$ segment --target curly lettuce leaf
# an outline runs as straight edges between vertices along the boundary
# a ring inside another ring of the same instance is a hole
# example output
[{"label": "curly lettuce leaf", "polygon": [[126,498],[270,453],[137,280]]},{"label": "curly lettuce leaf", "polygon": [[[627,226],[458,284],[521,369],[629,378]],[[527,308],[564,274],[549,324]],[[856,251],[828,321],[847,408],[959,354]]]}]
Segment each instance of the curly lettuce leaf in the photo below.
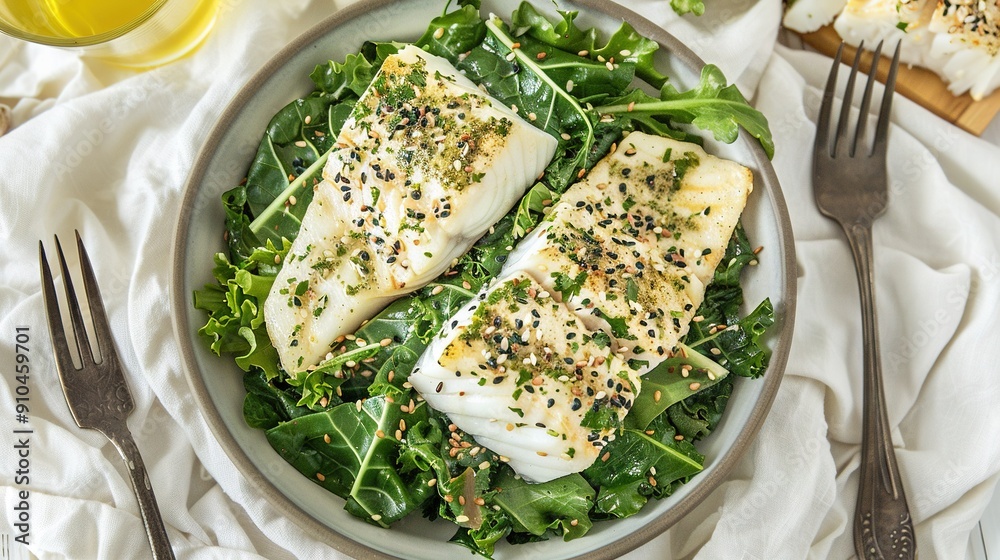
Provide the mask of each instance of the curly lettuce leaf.
[{"label": "curly lettuce leaf", "polygon": [[266,267],[265,263],[273,264],[275,257],[282,258],[287,249],[277,250],[269,241],[266,246],[253,252],[241,266],[233,265],[224,253],[216,253],[213,274],[217,283],[207,285],[193,294],[195,308],[205,311],[209,317],[198,333],[208,344],[212,352],[218,355],[227,354],[235,355],[237,365],[246,372],[254,366],[263,370],[270,379],[279,374],[276,350],[272,346],[266,332],[262,307],[259,303],[268,295],[275,276],[255,274],[259,269]]}]

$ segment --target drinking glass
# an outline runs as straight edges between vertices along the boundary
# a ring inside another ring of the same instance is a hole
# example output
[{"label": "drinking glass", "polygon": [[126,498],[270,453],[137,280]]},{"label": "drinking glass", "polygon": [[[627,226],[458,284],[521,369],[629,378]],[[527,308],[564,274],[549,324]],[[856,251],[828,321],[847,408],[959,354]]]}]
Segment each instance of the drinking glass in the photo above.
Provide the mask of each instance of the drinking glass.
[{"label": "drinking glass", "polygon": [[98,58],[120,66],[136,68],[149,68],[166,64],[195,50],[208,35],[219,11],[219,0],[0,0],[0,32],[31,42],[63,48],[81,48],[86,56]]}]

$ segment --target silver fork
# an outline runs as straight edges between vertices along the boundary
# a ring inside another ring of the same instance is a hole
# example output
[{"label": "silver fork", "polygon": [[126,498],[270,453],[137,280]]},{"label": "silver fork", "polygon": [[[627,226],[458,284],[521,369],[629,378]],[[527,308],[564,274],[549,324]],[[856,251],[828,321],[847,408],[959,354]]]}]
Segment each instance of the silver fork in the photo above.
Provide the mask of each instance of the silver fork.
[{"label": "silver fork", "polygon": [[[55,240],[72,326],[73,344],[76,352],[72,354],[64,327],[51,271],[45,253],[43,243],[38,243],[44,301],[58,374],[68,406],[78,427],[99,430],[114,444],[125,461],[138,502],[154,559],[170,559],[174,558],[149,479],[138,449],[126,424],[126,419],[135,407],[115,349],[108,320],[91,263],[78,232],[76,238],[86,296],[96,335],[98,357],[90,345],[82,313],[58,237]],[[73,356],[79,357],[81,368],[74,367]]]},{"label": "silver fork", "polygon": [[864,92],[854,136],[848,137],[848,121],[861,52],[860,46],[846,86],[835,136],[830,138],[830,116],[843,47],[843,43],[838,51],[827,82],[819,115],[813,157],[813,179],[815,200],[820,212],[841,224],[849,242],[855,263],[860,292],[863,327],[863,435],[859,493],[854,520],[855,549],[859,557],[867,559],[895,558],[912,559],[916,553],[914,531],[897,465],[887,417],[879,352],[877,318],[874,295],[872,224],[885,210],[888,200],[886,161],[888,127],[900,49],[897,45],[885,86],[873,141],[870,149],[863,148],[867,142],[865,134],[875,73],[881,52],[881,41],[873,54],[872,68]]}]

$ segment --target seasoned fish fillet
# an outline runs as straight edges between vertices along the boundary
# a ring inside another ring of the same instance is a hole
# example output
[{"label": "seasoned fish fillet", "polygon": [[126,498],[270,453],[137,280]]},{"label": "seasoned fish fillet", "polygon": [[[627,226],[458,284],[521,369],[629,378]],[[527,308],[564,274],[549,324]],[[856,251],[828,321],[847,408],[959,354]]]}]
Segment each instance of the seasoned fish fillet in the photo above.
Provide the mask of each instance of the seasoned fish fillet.
[{"label": "seasoned fish fillet", "polygon": [[322,361],[338,337],[351,332],[392,300],[418,288],[442,273],[517,202],[552,158],[557,141],[490,98],[444,60],[409,45],[395,55],[389,56],[343,127],[303,221],[264,307],[268,333],[286,372],[301,371]]},{"label": "seasoned fish fillet", "polygon": [[518,271],[479,296],[453,317],[444,335],[434,339],[409,380],[433,408],[446,411],[452,422],[475,437],[477,442],[508,460],[515,471],[533,480],[544,481],[587,468],[600,455],[602,447],[613,437],[613,431],[600,417],[607,414],[622,420],[631,406],[640,384],[637,372],[612,352],[611,340],[604,332],[587,329],[569,307],[556,301],[529,275]]},{"label": "seasoned fish fillet", "polygon": [[[752,189],[752,173],[745,167],[707,154],[699,146],[634,132],[622,141],[617,151],[597,164],[585,180],[569,188],[545,220],[519,244],[501,273],[502,280],[477,296],[428,347],[409,379],[431,407],[447,413],[453,422],[482,445],[508,458],[516,472],[533,481],[545,481],[587,468],[613,433],[608,421],[625,417],[640,386],[640,375],[666,358],[689,327]],[[545,388],[556,378],[555,390],[540,393],[531,384],[537,377]]]}]

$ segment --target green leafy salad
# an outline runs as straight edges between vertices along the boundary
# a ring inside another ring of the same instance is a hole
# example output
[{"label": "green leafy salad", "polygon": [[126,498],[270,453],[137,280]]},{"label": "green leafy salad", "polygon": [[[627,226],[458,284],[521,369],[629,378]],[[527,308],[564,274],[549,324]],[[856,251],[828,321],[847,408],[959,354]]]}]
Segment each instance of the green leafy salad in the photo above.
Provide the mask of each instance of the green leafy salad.
[{"label": "green leafy salad", "polygon": [[[263,431],[273,448],[308,479],[345,500],[348,512],[383,528],[411,514],[448,520],[458,526],[452,540],[488,558],[501,538],[515,544],[557,537],[569,540],[585,536],[596,521],[634,516],[648,500],[664,498],[702,470],[704,461],[695,444],[716,429],[738,376],[756,378],[767,368],[768,354],[760,339],[775,317],[768,299],[744,316],[740,273],[758,258],[742,227],[737,226],[686,335],[667,359],[643,375],[641,390],[597,461],[584,471],[532,484],[457,427],[445,413],[432,409],[407,380],[427,346],[459,310],[494,280],[522,238],[541,224],[558,198],[634,131],[700,144],[699,129],[724,142],[734,142],[741,128],[758,140],[770,158],[773,145],[767,122],[713,64],[703,68],[698,86],[681,92],[652,63],[658,45],[625,23],[609,38],[575,25],[576,12],[564,12],[553,22],[526,1],[506,20],[480,13],[478,0],[464,0],[435,17],[415,45],[446,60],[503,105],[514,106],[558,142],[554,158],[523,198],[440,277],[393,302],[351,334],[342,336],[321,364],[288,374],[269,338],[263,309],[343,126],[386,59],[406,46],[396,42],[368,42],[344,60],[320,64],[310,75],[315,91],[287,105],[271,119],[243,183],[224,194],[226,252],[215,255],[214,283],[195,293],[194,305],[209,317],[199,333],[215,354],[233,357],[244,374],[246,423]],[[556,289],[567,296],[579,288],[580,278],[558,277]],[[702,2],[672,0],[675,10],[702,13]]]}]

